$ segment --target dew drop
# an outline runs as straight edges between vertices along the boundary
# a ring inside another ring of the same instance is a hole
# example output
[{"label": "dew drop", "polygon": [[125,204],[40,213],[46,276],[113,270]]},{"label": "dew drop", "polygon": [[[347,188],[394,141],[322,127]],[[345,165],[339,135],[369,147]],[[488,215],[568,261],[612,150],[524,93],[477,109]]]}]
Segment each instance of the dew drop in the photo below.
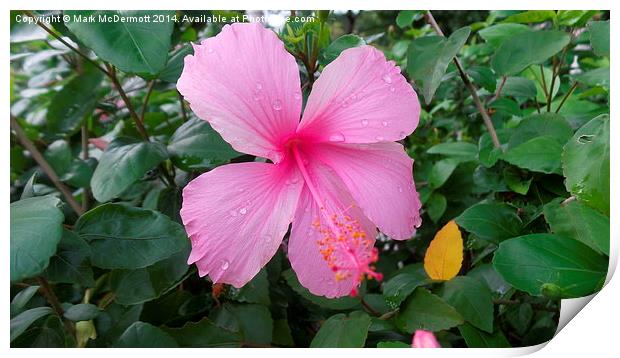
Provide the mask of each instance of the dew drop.
[{"label": "dew drop", "polygon": [[382,121],[382,126],[387,127],[389,123],[386,121]]},{"label": "dew drop", "polygon": [[344,142],[345,138],[343,134],[337,133],[338,134],[333,134],[329,137],[329,141],[334,142]]},{"label": "dew drop", "polygon": [[363,119],[361,122],[362,127],[367,127],[369,123],[370,122],[366,119]]},{"label": "dew drop", "polygon": [[392,80],[390,76],[388,75],[390,74],[384,74],[382,78],[384,82],[389,84],[392,83]]},{"label": "dew drop", "polygon": [[294,99],[296,100],[300,100],[301,98],[301,94],[299,92],[295,92],[294,95]]},{"label": "dew drop", "polygon": [[391,91],[389,92],[395,92],[395,87],[394,86],[390,86],[389,90]]},{"label": "dew drop", "polygon": [[207,52],[208,50],[208,53],[213,53],[214,51],[214,49],[212,48],[208,48]]},{"label": "dew drop", "polygon": [[261,91],[263,87],[261,83],[259,82],[257,82],[255,87],[257,91]]},{"label": "dew drop", "polygon": [[272,106],[274,110],[279,111],[282,109],[282,105],[280,100],[278,99],[277,99],[273,101]]},{"label": "dew drop", "polygon": [[221,270],[225,271],[226,270],[229,268],[229,262],[226,260],[221,260],[220,262],[220,266]]},{"label": "dew drop", "polygon": [[236,212],[238,211],[232,210],[228,213],[233,217],[236,217],[238,213]]},{"label": "dew drop", "polygon": [[382,136],[377,136],[374,138],[378,141],[383,141],[384,139],[384,137]]},{"label": "dew drop", "polygon": [[401,194],[403,192],[403,188],[400,186],[398,186],[398,190]]},{"label": "dew drop", "polygon": [[244,208],[239,209],[239,213],[242,215],[245,215],[247,212],[247,208],[243,207]]}]

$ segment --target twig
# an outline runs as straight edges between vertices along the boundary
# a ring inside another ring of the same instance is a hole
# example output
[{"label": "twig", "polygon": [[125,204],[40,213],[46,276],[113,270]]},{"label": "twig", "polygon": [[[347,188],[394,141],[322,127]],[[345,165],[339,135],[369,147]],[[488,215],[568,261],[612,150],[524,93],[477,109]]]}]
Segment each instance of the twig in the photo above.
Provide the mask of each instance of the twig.
[{"label": "twig", "polygon": [[[97,62],[93,60],[63,39],[62,37],[57,34],[49,28],[41,21],[37,21],[36,24],[47,32],[52,36],[58,40],[67,47],[86,60],[93,64],[94,66],[107,75],[109,75],[105,69],[100,66]],[[30,11],[26,10],[22,13],[36,20],[36,16]]]},{"label": "twig", "polygon": [[85,212],[77,201],[76,201],[68,187],[63,184],[56,173],[36,147],[27,137],[25,133],[12,114],[10,117],[10,126],[15,131],[15,135],[24,147],[31,153],[33,158],[46,174],[63,195],[67,202],[78,215],[79,216]]},{"label": "twig", "polygon": [[[545,98],[548,102],[549,98],[549,93],[547,90],[546,82],[543,65],[541,63],[540,67],[541,75],[542,86],[545,97]],[[553,89],[551,89],[551,94],[553,91]]]},{"label": "twig", "polygon": [[40,286],[40,290],[43,295],[51,306],[52,308],[59,317],[63,323],[68,332],[74,336],[75,336],[75,329],[71,322],[68,321],[64,316],[64,311],[58,299],[53,290],[46,279],[42,277],[37,277],[37,280]]},{"label": "twig", "polygon": [[489,102],[490,103],[496,101],[500,96],[507,79],[507,76],[502,76],[502,80],[499,86],[496,91],[495,95],[493,97]]},{"label": "twig", "polygon": [[[87,124],[86,122],[82,124],[81,133],[81,140],[83,159],[84,161],[88,160],[89,156],[89,136],[88,131]],[[87,186],[83,188],[82,203],[82,208],[85,212],[89,209],[90,203],[90,194],[91,196],[90,190]]]},{"label": "twig", "polygon": [[[495,129],[491,119],[488,113],[477,94],[477,90],[474,84],[470,81],[456,55],[453,60],[459,73],[461,78],[465,85],[467,87],[478,110],[481,115],[485,125],[489,133],[493,143],[496,148],[501,148],[501,143],[500,143]],[[427,11],[425,17],[427,21],[439,36],[445,36],[432,15],[431,11]]]},{"label": "twig", "polygon": [[147,92],[144,99],[142,109],[141,108],[140,121],[142,123],[144,123],[144,119],[148,103],[154,86],[155,80],[151,80],[153,81],[150,81],[148,86],[147,88]]},{"label": "twig", "polygon": [[561,102],[555,111],[555,113],[559,113],[560,110],[566,101],[572,94],[575,90],[578,84],[578,82],[575,82],[571,87],[569,90],[565,95],[561,101]]},{"label": "twig", "polygon": [[178,97],[179,99],[182,116],[184,122],[187,122],[188,119],[184,103],[184,101],[183,97],[179,91],[177,90]]},{"label": "twig", "polygon": [[380,312],[377,311],[373,308],[365,301],[363,297],[361,297],[360,301],[362,305],[367,311],[373,315],[378,317],[381,316]]}]

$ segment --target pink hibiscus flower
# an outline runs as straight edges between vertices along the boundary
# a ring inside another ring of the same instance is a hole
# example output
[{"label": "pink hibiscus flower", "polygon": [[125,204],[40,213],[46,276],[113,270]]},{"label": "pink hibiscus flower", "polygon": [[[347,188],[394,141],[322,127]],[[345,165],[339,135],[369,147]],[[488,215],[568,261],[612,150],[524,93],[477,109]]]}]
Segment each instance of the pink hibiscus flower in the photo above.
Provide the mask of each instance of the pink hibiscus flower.
[{"label": "pink hibiscus flower", "polygon": [[381,52],[370,46],[348,49],[326,67],[314,85],[301,119],[302,99],[298,66],[293,56],[287,52],[276,34],[258,24],[240,24],[226,25],[219,34],[194,46],[195,54],[186,57],[183,71],[177,86],[197,116],[206,121],[237,151],[269,159],[272,163],[256,162],[223,165],[198,177],[184,188],[181,216],[192,245],[188,264],[196,263],[200,276],[209,275],[212,281],[240,287],[249,282],[275,254],[292,221],[292,228],[288,244],[288,257],[301,284],[317,295],[337,297],[353,293],[365,277],[381,278],[372,267],[378,256],[374,246],[376,227],[395,240],[410,239],[421,222],[419,214],[420,204],[412,176],[412,160],[397,141],[403,139],[414,130],[418,123],[420,108],[416,94],[392,61],[388,62]]},{"label": "pink hibiscus flower", "polygon": [[416,330],[413,337],[412,342],[412,348],[441,348],[441,347],[433,333],[429,331],[421,330]]}]

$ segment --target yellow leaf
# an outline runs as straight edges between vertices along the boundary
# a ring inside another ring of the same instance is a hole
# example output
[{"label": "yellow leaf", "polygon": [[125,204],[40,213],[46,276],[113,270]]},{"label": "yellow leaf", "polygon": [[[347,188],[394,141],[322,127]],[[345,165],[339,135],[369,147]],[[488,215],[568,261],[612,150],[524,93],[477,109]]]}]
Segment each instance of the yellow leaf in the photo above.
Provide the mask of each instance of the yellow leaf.
[{"label": "yellow leaf", "polygon": [[431,242],[426,252],[424,260],[424,268],[429,277],[436,280],[449,280],[456,276],[461,269],[463,257],[463,242],[461,234],[457,225],[453,219],[445,225],[442,229],[437,232],[434,238]]}]

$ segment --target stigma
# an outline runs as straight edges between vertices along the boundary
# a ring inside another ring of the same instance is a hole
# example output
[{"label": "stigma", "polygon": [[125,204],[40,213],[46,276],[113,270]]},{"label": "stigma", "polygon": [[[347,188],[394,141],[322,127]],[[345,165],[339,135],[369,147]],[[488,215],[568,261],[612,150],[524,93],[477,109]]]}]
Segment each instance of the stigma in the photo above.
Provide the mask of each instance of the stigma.
[{"label": "stigma", "polygon": [[356,296],[358,292],[358,288],[364,279],[374,279],[378,281],[382,280],[382,274],[377,272],[375,265],[378,259],[378,250],[374,246],[374,239],[369,237],[362,227],[359,221],[347,215],[341,215],[337,214],[327,215],[322,207],[323,224],[317,219],[313,224],[314,228],[321,234],[322,238],[317,241],[320,253],[333,273],[336,281],[353,280],[354,286],[349,295]]}]

